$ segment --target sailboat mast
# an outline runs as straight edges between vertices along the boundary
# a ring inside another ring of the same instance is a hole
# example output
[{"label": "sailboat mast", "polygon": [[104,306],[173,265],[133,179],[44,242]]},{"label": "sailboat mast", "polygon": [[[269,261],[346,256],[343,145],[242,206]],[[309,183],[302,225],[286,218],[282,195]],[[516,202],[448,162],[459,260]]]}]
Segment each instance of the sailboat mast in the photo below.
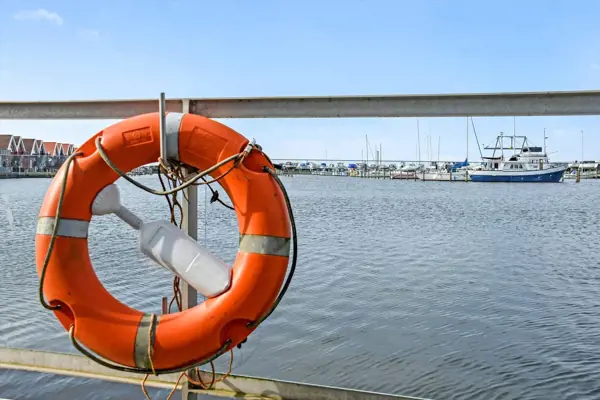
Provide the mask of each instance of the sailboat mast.
[{"label": "sailboat mast", "polygon": [[[513,155],[516,154],[516,116],[513,116],[513,141],[512,145],[513,151]],[[524,143],[523,146],[525,145]]]},{"label": "sailboat mast", "polygon": [[547,140],[546,133],[546,128],[544,128],[544,139],[543,144],[544,148],[543,146],[544,156],[548,155],[547,154],[546,147],[546,138]]},{"label": "sailboat mast", "polygon": [[473,129],[474,134],[480,155],[481,159],[483,159],[483,155],[480,143],[479,142],[474,123],[474,122],[471,116],[470,118],[471,120],[471,125]]},{"label": "sailboat mast", "polygon": [[431,150],[430,145],[430,136],[428,133],[426,136],[426,155],[428,162],[431,158],[430,155]]},{"label": "sailboat mast", "polygon": [[365,135],[366,155],[366,159],[365,163],[368,170],[368,160],[369,150],[368,139],[368,135]]},{"label": "sailboat mast", "polygon": [[430,162],[432,161],[433,157],[432,137],[430,133],[429,132],[429,153],[428,157]]},{"label": "sailboat mast", "polygon": [[467,117],[466,120],[466,128],[467,126],[466,135],[466,155],[468,161],[469,155],[469,117]]},{"label": "sailboat mast", "polygon": [[420,131],[419,120],[417,117],[417,132],[418,154],[418,163],[420,164],[421,159],[420,138]]},{"label": "sailboat mast", "polygon": [[584,153],[583,136],[583,129],[581,132],[581,164],[583,163],[584,157]]}]

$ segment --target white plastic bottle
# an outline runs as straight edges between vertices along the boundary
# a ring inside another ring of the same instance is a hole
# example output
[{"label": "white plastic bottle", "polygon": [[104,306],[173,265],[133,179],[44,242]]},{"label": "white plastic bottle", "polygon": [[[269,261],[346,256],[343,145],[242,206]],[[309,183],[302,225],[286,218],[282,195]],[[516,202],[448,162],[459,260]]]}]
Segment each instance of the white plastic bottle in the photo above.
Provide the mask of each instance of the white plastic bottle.
[{"label": "white plastic bottle", "polygon": [[228,290],[231,284],[231,268],[192,238],[167,220],[159,220],[145,223],[132,212],[121,205],[119,189],[114,183],[104,188],[97,196],[92,206],[92,214],[97,215],[104,215],[113,213],[139,232],[139,239],[140,251],[160,265],[174,273],[204,296],[208,298],[215,297]]},{"label": "white plastic bottle", "polygon": [[177,274],[186,282],[200,293],[206,297],[215,297],[229,289],[231,277],[230,267],[210,253],[207,249],[174,225],[165,219],[142,224],[140,231],[140,248],[143,253],[159,264]]}]

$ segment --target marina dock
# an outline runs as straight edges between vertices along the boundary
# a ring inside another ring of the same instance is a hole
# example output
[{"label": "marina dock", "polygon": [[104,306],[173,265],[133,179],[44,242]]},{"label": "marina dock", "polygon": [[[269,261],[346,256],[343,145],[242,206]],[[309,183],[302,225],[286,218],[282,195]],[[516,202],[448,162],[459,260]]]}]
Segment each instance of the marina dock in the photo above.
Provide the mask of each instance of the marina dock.
[{"label": "marina dock", "polygon": [[[418,171],[403,171],[401,166],[419,163],[415,161],[389,160],[385,168],[373,167],[369,169],[358,169],[352,170],[344,166],[336,166],[332,164],[326,167],[298,168],[296,163],[282,159],[273,161],[283,166],[275,171],[282,177],[305,176],[328,177],[344,177],[370,179],[404,180],[436,182],[471,182],[468,174],[449,171],[423,168]],[[568,162],[560,161],[558,165],[574,165],[565,172],[564,178],[575,180],[579,173],[580,179],[600,179],[600,162],[590,162],[586,165],[592,166],[580,170],[576,161]],[[9,171],[0,169],[0,179],[49,178],[55,177],[56,170],[43,172],[35,171]],[[158,175],[158,169],[157,165],[148,165],[130,172],[128,175],[135,176]],[[351,165],[353,161],[338,162],[338,164]],[[426,161],[421,163],[428,165],[438,163]],[[481,162],[471,162],[472,165],[477,165]],[[285,163],[292,164],[285,168]],[[446,163],[455,163],[448,160]]]}]

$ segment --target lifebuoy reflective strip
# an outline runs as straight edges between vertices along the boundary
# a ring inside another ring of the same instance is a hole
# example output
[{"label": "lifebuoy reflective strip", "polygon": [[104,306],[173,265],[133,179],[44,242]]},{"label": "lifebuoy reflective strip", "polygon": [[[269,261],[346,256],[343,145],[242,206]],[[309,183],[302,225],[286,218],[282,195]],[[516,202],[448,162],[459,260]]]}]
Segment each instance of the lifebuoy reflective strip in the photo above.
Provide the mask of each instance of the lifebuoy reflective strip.
[{"label": "lifebuoy reflective strip", "polygon": [[176,161],[180,161],[179,150],[179,133],[183,119],[184,114],[180,113],[168,113],[166,116],[166,137],[167,157]]},{"label": "lifebuoy reflective strip", "polygon": [[[86,239],[88,236],[89,226],[89,222],[87,221],[68,219],[61,219],[59,225],[57,235],[59,237],[65,237]],[[56,218],[52,217],[40,217],[38,221],[36,233],[40,235],[51,235],[53,231],[56,222]]]},{"label": "lifebuoy reflective strip", "polygon": [[242,235],[240,238],[239,251],[246,253],[260,254],[267,255],[288,257],[290,252],[290,240],[286,238],[258,235]]},{"label": "lifebuoy reflective strip", "polygon": [[[156,317],[152,314],[145,313],[142,317],[139,323],[136,334],[134,345],[134,362],[136,367],[142,369],[151,369],[154,367],[151,361],[151,353],[148,352],[153,352],[156,331],[156,327],[159,321],[160,317]],[[156,318],[154,322],[151,319]]]},{"label": "lifebuoy reflective strip", "polygon": [[[169,371],[196,363],[242,342],[255,328],[250,324],[269,311],[281,288],[286,272],[290,251],[290,222],[282,192],[271,176],[263,170],[265,166],[274,168],[267,157],[259,151],[253,151],[235,168],[219,182],[232,200],[238,219],[240,243],[233,269],[231,288],[223,294],[189,310],[161,316],[140,312],[121,303],[104,288],[94,273],[88,254],[87,241],[92,203],[95,197],[105,186],[114,182],[119,176],[101,159],[93,143],[99,134],[102,138],[102,148],[113,163],[124,172],[157,160],[160,151],[159,118],[157,112],[124,120],[107,128],[90,139],[77,150],[84,154],[75,160],[69,173],[55,246],[48,267],[43,293],[51,304],[61,304],[61,309],[53,310],[66,330],[74,324],[76,341],[102,357],[120,365],[147,370]],[[202,171],[243,150],[248,144],[248,140],[224,125],[197,115],[168,112],[166,119],[167,157],[197,168]],[[56,208],[60,192],[60,171],[49,188],[40,211],[36,239],[36,261],[40,272],[56,219]],[[212,176],[222,175],[231,166],[225,165],[212,172]]]}]

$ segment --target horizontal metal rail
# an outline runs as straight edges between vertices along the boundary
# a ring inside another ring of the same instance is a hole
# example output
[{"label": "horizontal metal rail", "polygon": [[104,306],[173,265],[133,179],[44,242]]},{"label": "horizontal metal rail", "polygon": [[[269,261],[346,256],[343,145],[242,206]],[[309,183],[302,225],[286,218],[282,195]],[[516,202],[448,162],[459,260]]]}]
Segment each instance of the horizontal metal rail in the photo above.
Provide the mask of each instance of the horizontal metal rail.
[{"label": "horizontal metal rail", "polygon": [[[189,108],[189,112],[212,118],[330,118],[375,117],[449,117],[472,116],[556,116],[579,115],[600,115],[600,91],[564,91],[560,92],[535,92],[456,94],[352,96],[295,97],[225,98],[205,98],[171,99],[166,101],[166,110],[176,112]],[[158,102],[154,99],[140,100],[96,100],[74,101],[0,101],[0,119],[121,119],[158,110]]]},{"label": "horizontal metal rail", "polygon": [[[252,377],[231,375],[221,383],[216,383],[214,389],[207,390],[192,388],[191,392],[230,398],[247,398],[309,400],[331,400],[336,399],[355,400],[378,400],[389,399],[412,400],[426,400],[418,398],[317,385]],[[0,369],[9,369],[62,375],[93,379],[100,379],[113,382],[139,384],[141,380],[141,375],[111,370],[97,364],[83,356],[51,352],[0,347]],[[148,387],[167,388],[172,389],[179,378],[177,373],[157,376],[150,376],[146,382]],[[211,378],[209,373],[202,371],[201,376],[204,382],[210,382]],[[217,378],[222,377],[219,373]]]}]

